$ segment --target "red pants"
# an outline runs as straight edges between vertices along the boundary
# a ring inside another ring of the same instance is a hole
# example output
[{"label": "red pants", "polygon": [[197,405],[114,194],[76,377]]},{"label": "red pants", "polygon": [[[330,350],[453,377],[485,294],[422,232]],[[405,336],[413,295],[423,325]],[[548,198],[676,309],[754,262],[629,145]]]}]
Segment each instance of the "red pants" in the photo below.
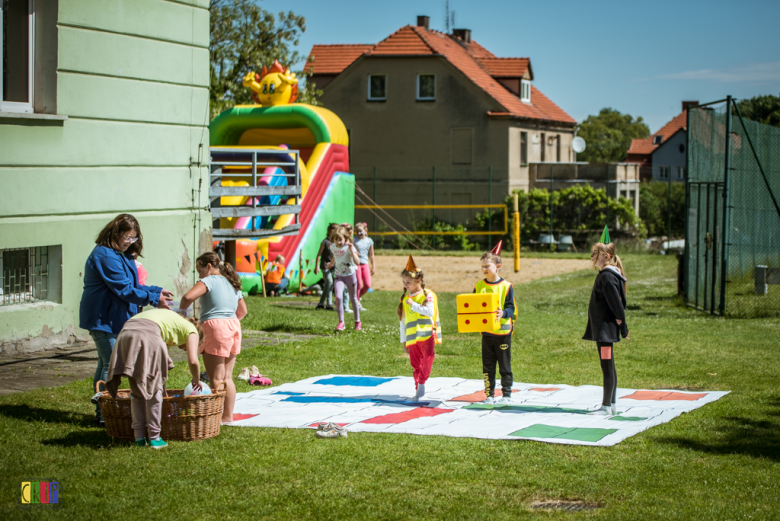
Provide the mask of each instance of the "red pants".
[{"label": "red pants", "polygon": [[435,341],[433,336],[425,340],[420,341],[408,347],[410,358],[410,363],[413,369],[413,376],[416,384],[425,384],[430,375],[435,355]]},{"label": "red pants", "polygon": [[357,267],[357,271],[356,273],[359,284],[359,288],[358,297],[361,298],[368,291],[371,286],[371,281],[370,268],[369,264],[361,264]]}]

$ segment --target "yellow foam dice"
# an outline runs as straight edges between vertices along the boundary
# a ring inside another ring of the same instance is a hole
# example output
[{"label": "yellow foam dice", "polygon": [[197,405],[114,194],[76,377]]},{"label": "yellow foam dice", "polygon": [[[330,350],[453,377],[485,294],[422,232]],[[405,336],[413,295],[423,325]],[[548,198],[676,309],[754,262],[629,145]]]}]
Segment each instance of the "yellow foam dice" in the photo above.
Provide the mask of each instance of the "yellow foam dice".
[{"label": "yellow foam dice", "polygon": [[492,332],[500,329],[500,322],[496,315],[496,310],[500,309],[499,304],[499,294],[495,293],[474,293],[470,294],[456,295],[458,332],[462,333],[481,332]]}]

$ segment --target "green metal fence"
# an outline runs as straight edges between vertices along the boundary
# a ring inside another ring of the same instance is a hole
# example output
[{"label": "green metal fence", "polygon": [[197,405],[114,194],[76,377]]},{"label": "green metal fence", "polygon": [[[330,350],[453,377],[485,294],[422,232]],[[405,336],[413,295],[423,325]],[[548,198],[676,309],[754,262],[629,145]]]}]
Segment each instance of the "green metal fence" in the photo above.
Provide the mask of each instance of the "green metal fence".
[{"label": "green metal fence", "polygon": [[743,119],[734,100],[730,96],[725,100],[690,109],[688,115],[688,180],[686,190],[685,300],[688,305],[712,314],[736,317],[780,316],[780,197],[780,129]]}]

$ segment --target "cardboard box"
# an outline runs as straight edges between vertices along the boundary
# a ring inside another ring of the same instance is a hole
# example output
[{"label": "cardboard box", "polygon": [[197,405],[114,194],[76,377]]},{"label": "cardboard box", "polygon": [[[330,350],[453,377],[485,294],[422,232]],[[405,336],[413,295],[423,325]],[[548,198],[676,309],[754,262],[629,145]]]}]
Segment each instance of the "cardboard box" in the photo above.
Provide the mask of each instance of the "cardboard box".
[{"label": "cardboard box", "polygon": [[458,332],[462,333],[481,332],[492,332],[500,329],[500,322],[496,315],[496,310],[500,309],[499,300],[499,295],[496,293],[471,293],[473,294],[456,295]]}]

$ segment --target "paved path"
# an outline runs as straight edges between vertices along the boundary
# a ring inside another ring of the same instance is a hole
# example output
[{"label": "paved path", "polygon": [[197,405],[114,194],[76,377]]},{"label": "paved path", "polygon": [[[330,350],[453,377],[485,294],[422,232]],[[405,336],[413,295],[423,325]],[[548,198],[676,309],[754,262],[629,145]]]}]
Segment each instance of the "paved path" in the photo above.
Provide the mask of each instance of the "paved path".
[{"label": "paved path", "polygon": [[[76,343],[64,346],[54,346],[50,349],[24,355],[0,356],[0,396],[41,388],[62,386],[71,382],[93,376],[97,363],[97,354],[93,341]],[[271,333],[263,331],[245,330],[242,345],[244,349],[264,345],[273,345],[311,338],[315,335],[297,335],[289,333]],[[176,348],[168,350],[174,363],[186,362],[186,352]]]}]

